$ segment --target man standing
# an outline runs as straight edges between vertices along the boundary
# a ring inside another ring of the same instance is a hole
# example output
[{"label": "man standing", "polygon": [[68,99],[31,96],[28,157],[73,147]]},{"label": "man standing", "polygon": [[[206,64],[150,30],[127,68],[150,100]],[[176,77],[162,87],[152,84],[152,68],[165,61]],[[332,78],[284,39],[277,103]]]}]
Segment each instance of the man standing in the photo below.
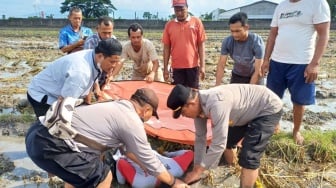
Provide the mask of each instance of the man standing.
[{"label": "man standing", "polygon": [[[165,167],[155,155],[147,139],[146,133],[143,126],[143,122],[147,121],[153,116],[158,117],[157,110],[159,99],[152,89],[145,88],[141,88],[134,93],[129,100],[118,100],[110,102],[98,103],[91,105],[77,107],[72,116],[71,127],[80,134],[95,141],[108,148],[114,149],[119,148],[123,148],[126,155],[143,167],[147,173],[156,177],[161,181],[175,188],[185,188],[190,187],[169,173]],[[88,188],[88,187],[107,188],[111,188],[112,176],[110,166],[101,160],[102,151],[82,144],[72,139],[64,140],[50,134],[47,128],[37,121],[28,131],[26,137],[26,152],[35,164],[46,171],[56,175],[66,182],[65,187]]]},{"label": "man standing", "polygon": [[255,84],[262,83],[261,75],[261,65],[262,65],[265,47],[262,38],[258,35],[254,33],[249,32],[248,18],[245,12],[240,12],[233,15],[229,20],[229,24],[231,35],[225,38],[222,43],[221,54],[217,67],[216,76],[216,86],[221,84],[224,73],[224,70],[229,56],[233,59],[234,63],[230,83],[248,83]]},{"label": "man standing", "polygon": [[271,28],[267,42],[264,62],[262,69],[264,74],[268,73],[267,80],[267,87],[274,91],[278,96],[282,98],[286,89],[288,89],[291,96],[291,100],[293,104],[293,121],[294,125],[293,132],[293,138],[297,144],[303,144],[304,139],[299,131],[301,126],[305,109],[304,105],[310,105],[315,103],[315,81],[317,77],[320,61],[327,45],[329,37],[330,21],[330,9],[327,0],[285,0],[278,5],[275,11],[271,24]]},{"label": "man standing", "polygon": [[[107,16],[103,16],[98,18],[97,32],[86,39],[84,45],[84,49],[94,49],[98,44],[101,40],[104,40],[112,38],[116,39],[116,38],[113,34],[113,28],[114,26],[112,18],[111,18]],[[114,78],[120,71],[122,67],[122,65],[119,61],[118,64],[109,73],[103,72],[97,81],[94,86],[94,92],[95,92],[98,99],[103,98],[103,96],[101,92],[103,86]]]},{"label": "man standing", "polygon": [[[173,110],[173,117],[177,118],[181,115],[194,119],[195,129],[194,165],[193,170],[186,175],[185,180],[186,183],[191,183],[200,179],[204,170],[217,166],[220,158],[227,145],[234,145],[244,137],[238,163],[241,167],[240,187],[247,188],[252,188],[258,176],[258,171],[260,164],[260,158],[265,150],[271,136],[273,135],[275,127],[281,118],[283,105],[281,99],[269,89],[263,86],[247,84],[232,84],[219,86],[206,90],[197,90],[177,84],[173,89],[169,95],[167,101],[167,106]],[[207,149],[206,134],[207,136],[207,124],[208,118],[211,122],[212,126],[212,140],[210,145]],[[228,134],[229,125],[237,128],[235,134]]]},{"label": "man standing", "polygon": [[161,68],[160,69],[158,56],[155,47],[152,42],[147,39],[143,38],[143,29],[141,25],[137,23],[134,23],[129,26],[128,30],[128,34],[130,41],[127,41],[123,46],[121,58],[123,62],[127,59],[131,59],[134,62],[133,67],[132,80],[145,80],[149,82],[155,81],[159,81],[163,82],[164,81]]},{"label": "man standing", "polygon": [[69,53],[67,54],[77,51],[82,50],[86,38],[91,35],[93,34],[91,29],[86,27],[82,26],[82,12],[80,8],[76,7],[72,7],[69,12],[68,18],[70,22],[70,24],[69,24],[60,30],[59,37],[59,50],[60,48],[63,53]]},{"label": "man standing", "polygon": [[27,97],[32,106],[37,117],[45,115],[51,104],[59,98],[71,97],[76,98],[85,98],[89,93],[95,81],[100,75],[102,71],[109,72],[113,69],[120,60],[120,56],[122,49],[120,42],[115,39],[108,39],[100,42],[94,50],[84,50],[64,56],[54,61],[46,68],[35,76],[34,77],[29,85],[27,93]]},{"label": "man standing", "polygon": [[164,63],[164,79],[168,81],[170,74],[168,68],[169,60],[171,56],[171,66],[173,73],[173,84],[180,84],[194,88],[199,88],[199,78],[204,79],[205,77],[205,48],[204,44],[206,39],[205,31],[201,20],[188,14],[188,7],[187,0],[173,0],[172,6],[173,6],[176,18],[168,22],[165,26],[162,41],[164,45],[163,55]]}]

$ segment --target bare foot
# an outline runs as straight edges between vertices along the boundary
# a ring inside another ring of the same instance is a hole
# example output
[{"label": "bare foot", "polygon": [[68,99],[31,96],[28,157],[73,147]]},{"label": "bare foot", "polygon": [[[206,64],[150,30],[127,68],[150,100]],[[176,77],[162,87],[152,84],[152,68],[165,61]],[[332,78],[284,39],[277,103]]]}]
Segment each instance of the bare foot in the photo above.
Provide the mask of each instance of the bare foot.
[{"label": "bare foot", "polygon": [[303,136],[299,133],[301,132],[295,132],[297,133],[293,133],[293,136],[295,143],[299,145],[303,145],[304,140]]}]

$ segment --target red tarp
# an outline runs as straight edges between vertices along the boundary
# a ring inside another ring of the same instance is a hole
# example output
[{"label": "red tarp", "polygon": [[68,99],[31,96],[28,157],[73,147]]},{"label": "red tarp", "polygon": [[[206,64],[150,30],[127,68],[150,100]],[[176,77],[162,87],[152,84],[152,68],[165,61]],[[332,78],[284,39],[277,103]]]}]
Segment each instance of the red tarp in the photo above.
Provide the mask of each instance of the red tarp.
[{"label": "red tarp", "polygon": [[[153,116],[149,121],[145,123],[145,129],[147,133],[152,136],[156,137],[160,139],[178,143],[194,145],[195,136],[194,133],[195,132],[193,119],[182,117],[175,119],[172,116],[172,111],[166,105],[167,98],[169,94],[173,87],[173,85],[161,82],[156,82],[148,83],[145,81],[119,81],[115,82],[112,82],[104,88],[104,92],[111,97],[115,99],[118,98],[130,99],[131,95],[139,88],[148,88],[153,89],[156,93],[159,99],[158,115],[160,119],[158,120]],[[209,145],[211,138],[211,126],[208,121],[208,129],[207,140]]]}]

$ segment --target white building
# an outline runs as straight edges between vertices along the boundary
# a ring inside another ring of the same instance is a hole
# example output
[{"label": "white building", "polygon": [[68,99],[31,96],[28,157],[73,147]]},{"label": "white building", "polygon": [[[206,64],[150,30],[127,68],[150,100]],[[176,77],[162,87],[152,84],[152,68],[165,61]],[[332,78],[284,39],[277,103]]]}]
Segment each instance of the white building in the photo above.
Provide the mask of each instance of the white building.
[{"label": "white building", "polygon": [[232,9],[228,10],[220,9],[219,8],[211,12],[212,14],[212,20],[214,21],[225,20],[229,19],[232,15],[238,12],[245,12],[248,16],[249,19],[272,19],[273,14],[275,9],[278,4],[270,1],[265,0],[261,0],[261,1],[256,2],[239,7]]}]

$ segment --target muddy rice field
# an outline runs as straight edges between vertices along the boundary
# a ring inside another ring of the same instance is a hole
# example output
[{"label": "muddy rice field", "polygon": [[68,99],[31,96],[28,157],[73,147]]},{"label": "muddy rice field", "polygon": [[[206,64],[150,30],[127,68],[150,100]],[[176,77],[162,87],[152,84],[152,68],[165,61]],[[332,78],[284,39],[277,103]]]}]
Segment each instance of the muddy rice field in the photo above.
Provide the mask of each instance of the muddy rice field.
[{"label": "muddy rice field", "polygon": [[[317,132],[322,135],[332,134],[328,152],[322,152],[322,147],[311,149],[314,144],[318,144],[318,139],[313,143],[306,143],[302,146],[296,146],[290,138],[290,134],[292,127],[291,103],[287,93],[284,99],[285,105],[285,113],[281,121],[282,134],[276,135],[284,138],[271,142],[263,158],[257,187],[316,188],[327,188],[336,187],[336,132],[336,31],[331,31],[328,48],[322,60],[316,90],[317,104],[308,107],[304,119],[302,128],[303,132]],[[26,100],[26,91],[31,78],[55,59],[64,55],[58,48],[58,30],[47,28],[0,28],[0,114],[16,117],[17,114],[33,115]],[[0,119],[0,187],[21,188],[26,187],[63,187],[63,182],[56,178],[49,179],[46,173],[32,163],[25,153],[24,136],[30,125],[13,118],[12,122],[8,120],[4,121]],[[208,88],[215,85],[215,76],[216,66],[220,52],[222,38],[231,34],[227,31],[218,31],[206,30],[208,38],[206,45],[206,80],[201,83],[201,88]],[[239,187],[239,166],[231,167],[223,165],[207,172],[208,176],[198,183],[192,186],[204,188],[213,187]],[[160,40],[163,33],[159,30],[149,30],[145,30],[144,37],[153,41],[162,61],[162,47]],[[126,62],[117,80],[130,79],[131,64]],[[115,30],[114,34],[123,44],[127,39],[127,30]],[[223,83],[227,84],[232,66],[231,61],[226,70],[226,74]],[[266,40],[269,31],[263,30],[254,30],[259,34]],[[171,145],[169,149],[175,149],[188,146]],[[162,141],[152,140],[155,145],[163,145]],[[114,183],[112,187],[128,187]]]}]

